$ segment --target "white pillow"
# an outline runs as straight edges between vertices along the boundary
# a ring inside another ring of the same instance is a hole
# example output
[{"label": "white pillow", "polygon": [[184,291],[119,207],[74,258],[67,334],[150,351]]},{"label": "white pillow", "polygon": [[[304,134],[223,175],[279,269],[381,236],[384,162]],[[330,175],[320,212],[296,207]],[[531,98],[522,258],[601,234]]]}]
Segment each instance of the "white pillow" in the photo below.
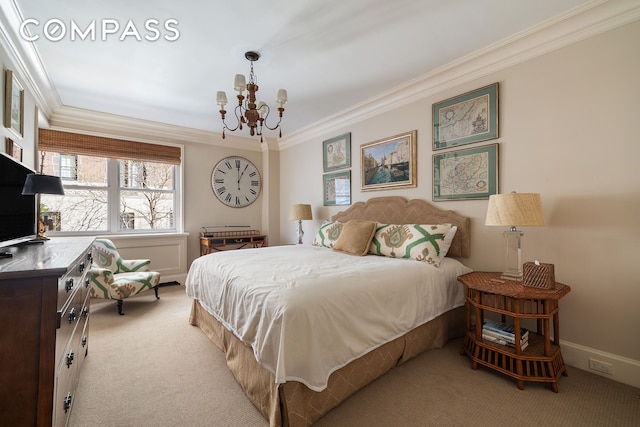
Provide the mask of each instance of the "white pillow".
[{"label": "white pillow", "polygon": [[445,257],[449,250],[456,233],[457,229],[457,226],[452,226],[450,231],[447,234],[441,246],[440,251],[441,252],[440,257],[441,260]]}]

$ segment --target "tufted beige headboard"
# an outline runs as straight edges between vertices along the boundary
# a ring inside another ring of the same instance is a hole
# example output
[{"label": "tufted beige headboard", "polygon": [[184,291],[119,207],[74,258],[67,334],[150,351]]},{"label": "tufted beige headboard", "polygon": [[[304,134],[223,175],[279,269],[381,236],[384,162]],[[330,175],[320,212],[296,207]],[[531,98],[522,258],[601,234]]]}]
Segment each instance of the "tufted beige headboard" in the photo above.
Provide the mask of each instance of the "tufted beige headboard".
[{"label": "tufted beige headboard", "polygon": [[452,211],[442,210],[422,200],[416,199],[408,200],[399,196],[374,197],[365,202],[359,202],[355,203],[345,211],[335,214],[331,220],[345,222],[352,219],[373,220],[381,223],[394,224],[440,224],[449,223],[458,227],[455,237],[449,250],[447,256],[467,258],[470,256],[470,219]]}]

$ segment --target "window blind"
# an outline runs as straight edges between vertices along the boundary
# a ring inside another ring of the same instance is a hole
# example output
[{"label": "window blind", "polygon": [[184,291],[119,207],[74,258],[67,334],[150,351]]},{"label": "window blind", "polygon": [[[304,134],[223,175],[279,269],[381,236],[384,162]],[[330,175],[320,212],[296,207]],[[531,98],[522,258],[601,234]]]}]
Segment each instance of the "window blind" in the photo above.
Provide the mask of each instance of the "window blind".
[{"label": "window blind", "polygon": [[118,139],[39,128],[38,132],[39,140],[38,146],[41,151],[59,152],[65,154],[84,155],[123,159],[127,159],[174,164],[181,164],[181,152],[180,147],[130,141]]}]

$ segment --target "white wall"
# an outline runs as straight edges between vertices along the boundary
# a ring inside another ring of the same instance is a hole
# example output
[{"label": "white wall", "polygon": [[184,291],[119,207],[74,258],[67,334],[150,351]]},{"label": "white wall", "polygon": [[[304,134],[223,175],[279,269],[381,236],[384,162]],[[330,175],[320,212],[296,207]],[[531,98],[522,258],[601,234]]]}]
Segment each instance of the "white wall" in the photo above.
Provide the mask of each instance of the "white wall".
[{"label": "white wall", "polygon": [[[260,172],[263,182],[263,186],[269,186],[269,176],[265,174],[262,166],[263,161],[261,152],[222,147],[214,145],[192,143],[186,145],[184,152],[185,157],[183,163],[184,187],[184,216],[185,232],[189,232],[188,245],[188,260],[189,264],[200,255],[199,248],[199,233],[202,227],[220,225],[246,225],[259,230],[263,229],[262,207],[265,190],[262,191],[256,202],[246,208],[238,209],[225,206],[214,195],[211,184],[211,174],[216,164],[225,157],[235,155],[244,157],[254,163]],[[259,141],[254,139],[254,144],[259,148]],[[234,137],[226,135],[228,140],[233,141]]]},{"label": "white wall", "polygon": [[[640,386],[640,315],[637,307],[640,299],[640,169],[637,164],[640,148],[637,135],[640,116],[640,57],[638,49],[640,22],[630,24],[433,95],[414,103],[352,125],[331,130],[314,141],[288,146],[281,151],[281,210],[293,203],[312,203],[315,221],[305,223],[305,242],[310,242],[320,223],[343,208],[322,206],[322,140],[350,131],[352,139],[352,201],[362,201],[375,196],[398,195],[429,200],[432,196],[432,103],[496,82],[500,83],[500,139],[459,147],[468,148],[499,142],[499,192],[539,192],[542,197],[546,227],[524,229],[523,259],[555,263],[556,280],[571,286],[572,290],[560,303],[561,335],[564,357],[569,364],[586,369],[588,356],[614,363],[614,379]],[[360,192],[360,145],[414,129],[418,131],[418,187],[414,189]],[[484,226],[487,200],[435,202],[439,208],[453,210],[471,217],[472,237],[471,257],[465,263],[477,270],[502,270],[504,244],[500,228]],[[282,240],[295,240],[295,227],[281,217]]]}]

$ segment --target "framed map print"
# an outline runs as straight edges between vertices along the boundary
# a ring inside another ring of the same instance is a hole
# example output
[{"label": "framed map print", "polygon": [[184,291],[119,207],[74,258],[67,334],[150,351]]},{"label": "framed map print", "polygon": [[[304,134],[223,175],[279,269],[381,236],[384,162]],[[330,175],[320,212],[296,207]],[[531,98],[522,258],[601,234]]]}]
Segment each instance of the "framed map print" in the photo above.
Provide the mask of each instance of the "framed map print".
[{"label": "framed map print", "polygon": [[472,199],[488,199],[490,195],[497,194],[498,188],[498,143],[475,148],[452,151],[446,153],[433,155],[433,200],[438,201]]},{"label": "framed map print", "polygon": [[350,132],[330,139],[323,142],[323,171],[327,172],[339,169],[347,168],[351,166],[351,155],[350,151],[351,143]]},{"label": "framed map print", "polygon": [[499,137],[498,122],[498,82],[479,89],[433,104],[433,149],[438,150],[460,145],[494,139]]},{"label": "framed map print", "polygon": [[345,171],[327,174],[323,175],[323,206],[344,205],[351,205],[351,170]]}]

